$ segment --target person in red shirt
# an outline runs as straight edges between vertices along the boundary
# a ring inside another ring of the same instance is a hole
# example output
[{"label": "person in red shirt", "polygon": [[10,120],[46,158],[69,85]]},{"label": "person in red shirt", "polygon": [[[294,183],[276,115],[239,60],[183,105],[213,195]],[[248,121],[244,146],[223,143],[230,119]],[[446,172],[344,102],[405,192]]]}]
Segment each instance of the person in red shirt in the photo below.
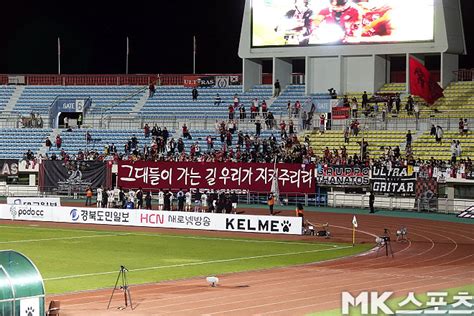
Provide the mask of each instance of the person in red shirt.
[{"label": "person in red shirt", "polygon": [[265,100],[263,100],[261,104],[262,112],[263,117],[266,118],[267,114],[268,108],[267,104]]},{"label": "person in red shirt", "polygon": [[318,30],[322,24],[339,26],[341,29],[341,37],[328,40],[332,42],[338,41],[347,42],[349,38],[356,38],[360,36],[361,28],[362,10],[355,4],[348,0],[330,0],[330,5],[326,8],[321,10],[312,21],[313,34],[317,37],[322,35]]},{"label": "person in red shirt", "polygon": [[228,109],[229,113],[228,111],[228,116],[229,120],[233,120],[234,118],[234,114],[235,110],[233,105],[229,105]]}]

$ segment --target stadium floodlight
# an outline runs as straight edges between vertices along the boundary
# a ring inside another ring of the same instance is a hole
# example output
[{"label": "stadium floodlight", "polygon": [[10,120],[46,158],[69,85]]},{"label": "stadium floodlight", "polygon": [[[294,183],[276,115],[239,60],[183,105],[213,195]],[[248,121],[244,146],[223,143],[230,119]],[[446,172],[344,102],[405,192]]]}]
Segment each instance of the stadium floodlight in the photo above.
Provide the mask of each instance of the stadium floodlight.
[{"label": "stadium floodlight", "polygon": [[207,277],[206,280],[208,284],[212,287],[216,287],[219,281],[220,280],[216,277],[212,276],[211,277]]}]

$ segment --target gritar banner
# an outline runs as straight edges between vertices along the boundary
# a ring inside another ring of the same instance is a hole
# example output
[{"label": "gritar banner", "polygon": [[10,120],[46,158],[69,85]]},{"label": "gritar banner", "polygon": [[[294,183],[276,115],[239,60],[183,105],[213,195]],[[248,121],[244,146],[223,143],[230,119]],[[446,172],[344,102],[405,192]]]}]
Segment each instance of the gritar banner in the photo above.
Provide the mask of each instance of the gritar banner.
[{"label": "gritar banner", "polygon": [[[148,190],[175,189],[243,190],[257,192],[270,192],[275,171],[272,163],[227,163],[171,162],[147,162],[143,161],[131,162],[120,161],[118,167],[118,185],[127,189],[141,187]],[[279,193],[315,193],[315,174],[314,165],[296,164],[276,164],[278,176]]]},{"label": "gritar banner", "polygon": [[370,181],[371,179],[371,188],[374,193],[378,193],[383,194],[385,193],[397,195],[413,195],[415,192],[416,174],[412,172],[410,174],[407,167],[396,167],[388,168],[384,166],[373,166]]},{"label": "gritar banner", "polygon": [[252,0],[252,47],[279,46],[300,46],[330,44],[349,44],[388,43],[430,41],[434,40],[434,0],[293,0]]},{"label": "gritar banner", "polygon": [[42,191],[54,191],[58,193],[84,192],[88,186],[95,188],[102,186],[106,186],[107,172],[106,162],[96,161],[57,161],[47,160],[42,163],[40,170],[40,185]]},{"label": "gritar banner", "polygon": [[362,166],[327,165],[317,169],[317,177],[316,175],[317,184],[321,186],[348,187],[370,187],[370,167]]}]

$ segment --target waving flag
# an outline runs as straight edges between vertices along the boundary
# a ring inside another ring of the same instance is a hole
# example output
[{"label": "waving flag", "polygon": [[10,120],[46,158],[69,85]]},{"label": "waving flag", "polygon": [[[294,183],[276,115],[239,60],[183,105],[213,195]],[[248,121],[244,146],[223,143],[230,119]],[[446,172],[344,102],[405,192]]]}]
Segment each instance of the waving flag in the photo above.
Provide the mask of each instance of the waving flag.
[{"label": "waving flag", "polygon": [[428,70],[418,60],[411,56],[409,61],[410,75],[410,93],[413,95],[418,96],[424,99],[427,103],[431,105],[439,98],[444,96],[443,90],[439,85],[433,78]]}]

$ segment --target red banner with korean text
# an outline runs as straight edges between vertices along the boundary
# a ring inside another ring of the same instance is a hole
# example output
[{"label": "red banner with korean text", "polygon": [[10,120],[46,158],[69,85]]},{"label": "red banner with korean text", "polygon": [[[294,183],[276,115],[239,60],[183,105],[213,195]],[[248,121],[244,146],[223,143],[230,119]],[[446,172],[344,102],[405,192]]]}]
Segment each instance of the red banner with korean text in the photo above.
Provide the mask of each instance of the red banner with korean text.
[{"label": "red banner with korean text", "polygon": [[[178,162],[152,162],[140,161],[134,162],[120,161],[118,167],[118,185],[125,189],[135,189],[140,187],[145,190],[157,191],[161,189],[168,189],[175,190],[184,189],[235,190],[258,192],[270,192],[273,178],[275,172],[274,165],[270,163],[222,163]],[[280,193],[315,193],[315,172],[314,165],[280,163],[276,165]]]}]

